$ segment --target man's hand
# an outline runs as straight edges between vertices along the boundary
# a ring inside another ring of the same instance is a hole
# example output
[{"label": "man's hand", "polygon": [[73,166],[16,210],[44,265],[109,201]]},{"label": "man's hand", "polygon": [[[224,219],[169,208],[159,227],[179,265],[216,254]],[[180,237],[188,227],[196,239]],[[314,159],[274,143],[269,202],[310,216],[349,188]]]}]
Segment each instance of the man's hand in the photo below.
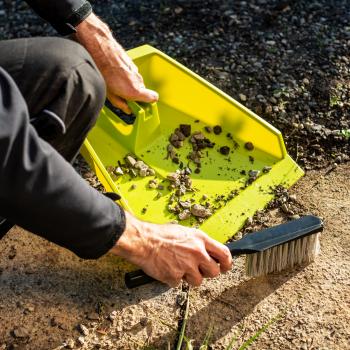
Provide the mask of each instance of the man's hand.
[{"label": "man's hand", "polygon": [[105,80],[107,88],[107,96],[111,103],[122,110],[127,113],[131,112],[126,102],[128,100],[144,102],[153,102],[158,100],[158,94],[155,92],[146,88],[144,84],[142,76],[139,74],[136,66],[118,42],[114,38],[107,25],[98,18],[93,13],[77,26],[76,38],[88,51],[94,60]]},{"label": "man's hand", "polygon": [[216,277],[220,272],[225,272],[231,269],[232,265],[232,258],[230,252],[227,247],[212,239],[200,230],[195,229],[173,224],[159,225],[141,221],[135,218],[130,214],[126,212],[126,229],[111,252],[126,259],[131,262],[139,266],[149,275],[173,287],[177,286],[184,278],[190,285],[197,286],[201,284],[204,277]]}]

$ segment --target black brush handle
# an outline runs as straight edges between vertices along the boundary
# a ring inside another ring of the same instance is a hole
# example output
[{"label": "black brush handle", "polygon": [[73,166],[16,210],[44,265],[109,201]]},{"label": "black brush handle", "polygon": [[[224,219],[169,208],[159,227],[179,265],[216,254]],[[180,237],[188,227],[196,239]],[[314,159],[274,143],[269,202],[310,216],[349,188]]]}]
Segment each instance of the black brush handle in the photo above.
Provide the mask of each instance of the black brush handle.
[{"label": "black brush handle", "polygon": [[[230,251],[233,257],[244,254],[250,254],[265,250],[278,245],[321,231],[323,227],[321,219],[315,216],[309,215],[295,220],[259,231],[247,234],[242,239],[232,242],[226,244]],[[156,280],[146,274],[141,270],[137,270],[125,274],[125,285],[130,289],[147,284]]]},{"label": "black brush handle", "polygon": [[158,281],[146,274],[143,270],[140,269],[135,271],[129,272],[125,274],[125,283],[126,287],[130,289],[147,284],[156,281]]}]

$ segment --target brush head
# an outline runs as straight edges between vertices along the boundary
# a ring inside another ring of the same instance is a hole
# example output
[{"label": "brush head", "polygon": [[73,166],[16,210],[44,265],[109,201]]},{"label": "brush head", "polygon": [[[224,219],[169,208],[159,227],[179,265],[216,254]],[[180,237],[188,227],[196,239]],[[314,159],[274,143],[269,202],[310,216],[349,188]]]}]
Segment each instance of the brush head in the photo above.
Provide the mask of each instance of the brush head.
[{"label": "brush head", "polygon": [[266,275],[275,272],[279,272],[283,270],[292,268],[296,265],[307,264],[313,261],[320,251],[319,237],[320,233],[314,233],[314,234],[303,236],[303,237],[256,253],[246,255],[246,274],[251,277],[256,277]]}]

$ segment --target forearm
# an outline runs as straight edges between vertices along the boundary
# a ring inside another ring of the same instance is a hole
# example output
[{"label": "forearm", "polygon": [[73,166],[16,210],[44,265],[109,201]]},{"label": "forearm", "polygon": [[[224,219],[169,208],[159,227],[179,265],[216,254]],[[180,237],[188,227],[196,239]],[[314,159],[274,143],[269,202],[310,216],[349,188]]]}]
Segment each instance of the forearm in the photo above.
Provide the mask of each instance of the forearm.
[{"label": "forearm", "polygon": [[106,73],[106,70],[112,66],[116,69],[122,65],[118,61],[118,55],[124,50],[121,46],[114,38],[108,26],[93,13],[91,13],[87,18],[76,27],[77,31],[75,35],[76,39],[84,46],[93,58],[95,62],[102,74]]},{"label": "forearm", "polygon": [[84,258],[97,258],[110,250],[124,230],[125,226],[124,212],[119,206],[90,187],[75,171],[51,146],[40,138],[30,124],[25,102],[13,81],[4,71],[0,69],[0,215],[21,226],[51,241],[67,248]]}]

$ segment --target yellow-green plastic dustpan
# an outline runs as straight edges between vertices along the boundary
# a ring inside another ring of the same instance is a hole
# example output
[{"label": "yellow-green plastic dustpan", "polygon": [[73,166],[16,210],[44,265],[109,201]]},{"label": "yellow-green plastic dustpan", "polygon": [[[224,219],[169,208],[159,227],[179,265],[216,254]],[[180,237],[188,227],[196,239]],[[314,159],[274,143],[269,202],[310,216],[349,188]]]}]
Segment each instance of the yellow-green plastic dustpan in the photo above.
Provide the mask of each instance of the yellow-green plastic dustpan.
[{"label": "yellow-green plastic dustpan", "polygon": [[[130,152],[154,169],[159,180],[166,179],[167,174],[176,170],[178,166],[166,158],[170,134],[181,124],[191,124],[193,131],[203,131],[205,126],[221,125],[223,132],[219,135],[209,134],[205,135],[216,144],[203,159],[200,174],[191,173],[193,185],[198,191],[184,197],[193,196],[199,202],[204,193],[218,208],[214,214],[200,225],[201,229],[217,240],[223,242],[232,237],[256,211],[263,208],[273,197],[272,189],[278,185],[289,187],[303,175],[302,171],[287,153],[281,133],[275,128],[233,99],[185,67],[153,47],[146,45],[133,49],[128,52],[138,67],[147,87],[158,92],[160,97],[159,103],[145,104],[129,103],[137,119],[133,125],[128,125],[106,107],[102,111],[97,123],[84,142],[82,153],[105,188],[121,195],[121,204],[139,218],[158,223],[170,222],[177,219],[174,213],[169,212],[167,208],[170,194],[165,180],[163,190],[150,189],[148,185],[150,177],[136,178],[127,175],[112,179],[105,167],[115,166]],[[262,173],[254,182],[245,187],[249,170],[261,170],[266,166],[272,166],[271,170],[266,174]],[[179,151],[180,159],[186,163],[186,156],[192,148],[187,140]],[[233,198],[223,203],[216,199],[221,195],[227,196],[232,190],[235,194]],[[218,152],[219,146],[229,146],[231,151],[227,157]],[[246,142],[252,142],[255,150],[249,151],[244,147]],[[194,225],[193,219],[181,222],[185,225]],[[228,138],[226,134],[231,134],[234,139]],[[136,189],[131,189],[132,184],[136,185]]]}]

